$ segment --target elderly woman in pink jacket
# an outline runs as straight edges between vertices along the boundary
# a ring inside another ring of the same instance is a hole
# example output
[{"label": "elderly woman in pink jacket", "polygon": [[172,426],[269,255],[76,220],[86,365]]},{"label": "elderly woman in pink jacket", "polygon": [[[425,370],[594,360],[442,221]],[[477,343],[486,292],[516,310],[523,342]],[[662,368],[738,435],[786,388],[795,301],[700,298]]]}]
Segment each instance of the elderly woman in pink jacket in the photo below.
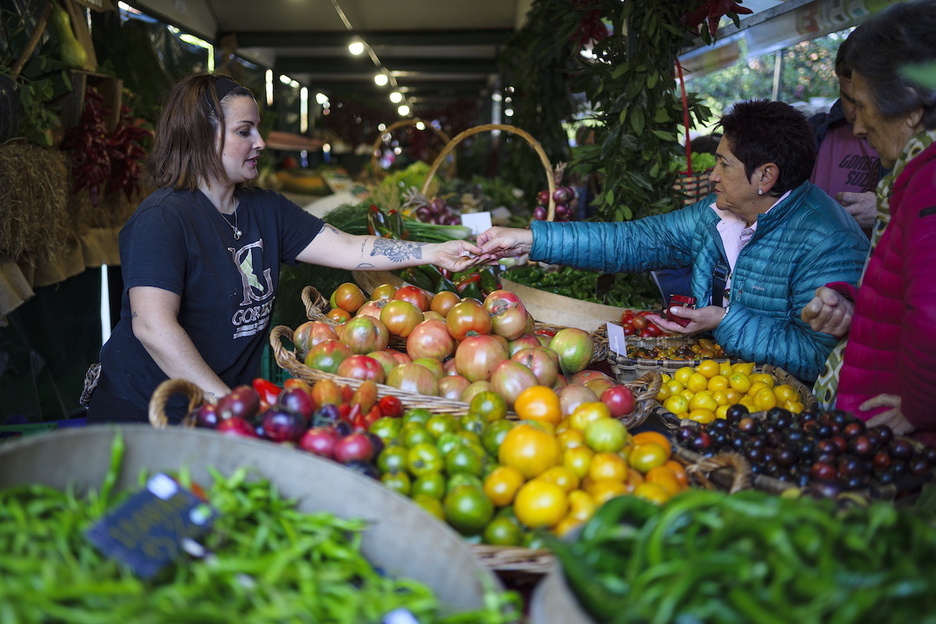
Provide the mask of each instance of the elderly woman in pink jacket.
[{"label": "elderly woman in pink jacket", "polygon": [[936,90],[907,79],[905,68],[936,62],[936,0],[918,0],[897,4],[860,26],[851,36],[847,60],[853,69],[853,94],[857,107],[854,134],[867,138],[880,155],[883,166],[894,170],[878,184],[878,219],[872,239],[872,252],[858,288],[837,282],[818,289],[814,300],[803,310],[802,318],[816,330],[846,338],[830,357],[815,389],[820,402],[853,413],[874,425],[887,424],[899,435],[908,435],[936,447]]}]

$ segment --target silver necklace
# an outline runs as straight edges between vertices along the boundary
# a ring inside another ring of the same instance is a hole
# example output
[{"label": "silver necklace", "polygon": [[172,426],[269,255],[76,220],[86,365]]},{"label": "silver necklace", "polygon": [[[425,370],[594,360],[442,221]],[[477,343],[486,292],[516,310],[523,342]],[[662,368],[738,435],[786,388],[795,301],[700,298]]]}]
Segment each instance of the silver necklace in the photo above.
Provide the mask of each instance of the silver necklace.
[{"label": "silver necklace", "polygon": [[234,223],[232,224],[224,213],[220,213],[223,218],[232,229],[233,233],[234,240],[240,240],[242,235],[242,231],[238,228],[237,213],[236,207],[233,213],[234,219]]}]

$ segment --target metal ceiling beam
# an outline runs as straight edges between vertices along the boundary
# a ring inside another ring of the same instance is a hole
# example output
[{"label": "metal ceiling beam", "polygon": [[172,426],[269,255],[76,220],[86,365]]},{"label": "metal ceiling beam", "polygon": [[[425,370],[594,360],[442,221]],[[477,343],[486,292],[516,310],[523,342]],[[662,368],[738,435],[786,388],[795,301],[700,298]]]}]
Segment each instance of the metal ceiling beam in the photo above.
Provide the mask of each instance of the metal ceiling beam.
[{"label": "metal ceiling beam", "polygon": [[283,32],[248,31],[236,31],[232,33],[221,33],[222,37],[227,34],[235,34],[239,47],[345,47],[354,35],[360,36],[371,47],[388,46],[461,46],[504,45],[514,31],[510,30],[448,30],[446,31],[391,31],[359,32],[355,33],[327,31]]},{"label": "metal ceiling beam", "polygon": [[[496,60],[479,58],[469,59],[388,58],[381,59],[385,68],[394,72],[462,74],[488,74],[497,73],[498,67]],[[374,73],[374,67],[370,60],[351,57],[340,58],[309,55],[291,55],[287,56],[277,56],[275,63],[278,70],[284,73],[294,73],[299,72],[334,74]]]}]

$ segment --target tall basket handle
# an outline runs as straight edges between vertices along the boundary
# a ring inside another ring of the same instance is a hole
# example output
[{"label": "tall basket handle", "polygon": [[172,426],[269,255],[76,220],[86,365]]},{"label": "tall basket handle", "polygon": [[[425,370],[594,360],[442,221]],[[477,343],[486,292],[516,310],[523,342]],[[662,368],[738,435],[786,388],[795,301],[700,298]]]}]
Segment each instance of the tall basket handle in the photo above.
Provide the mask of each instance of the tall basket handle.
[{"label": "tall basket handle", "polygon": [[545,152],[539,143],[528,133],[521,129],[514,126],[501,124],[486,124],[470,128],[458,134],[446,145],[433,162],[423,184],[421,191],[423,195],[427,194],[431,180],[447,155],[464,139],[475,134],[491,130],[499,130],[518,135],[526,140],[538,155],[546,173],[549,196],[547,215],[547,220],[553,221],[555,217],[555,201],[553,197],[556,189],[556,184],[551,165]]},{"label": "tall basket handle", "polygon": [[[427,130],[434,130],[443,142],[449,142],[450,138],[445,132],[437,128],[430,123],[429,123],[416,118],[412,119],[405,119],[394,122],[383,131],[378,134],[373,143],[371,151],[371,167],[374,178],[378,180],[389,175],[379,166],[378,151],[383,142],[383,137],[400,128],[410,126],[415,126],[420,123],[424,124]],[[455,169],[455,159],[453,154],[452,163],[446,177],[447,180],[454,177]]]}]

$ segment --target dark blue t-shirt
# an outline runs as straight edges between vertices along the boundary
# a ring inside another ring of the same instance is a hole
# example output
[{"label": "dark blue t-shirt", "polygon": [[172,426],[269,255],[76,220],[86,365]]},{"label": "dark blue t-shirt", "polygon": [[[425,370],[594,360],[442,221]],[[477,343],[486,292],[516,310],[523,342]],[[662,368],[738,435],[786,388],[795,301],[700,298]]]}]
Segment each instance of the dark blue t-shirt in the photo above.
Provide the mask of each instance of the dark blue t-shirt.
[{"label": "dark blue t-shirt", "polygon": [[278,194],[264,189],[238,189],[237,226],[243,235],[236,241],[230,224],[201,191],[158,190],[143,201],[119,233],[119,242],[124,287],[120,320],[101,352],[102,370],[107,380],[106,391],[138,406],[145,412],[155,387],[167,378],[132,332],[128,289],[142,285],[160,288],[181,295],[179,321],[210,368],[230,387],[251,382],[259,367],[276,293],[281,263],[297,264],[296,256],[317,236],[324,222]]}]

